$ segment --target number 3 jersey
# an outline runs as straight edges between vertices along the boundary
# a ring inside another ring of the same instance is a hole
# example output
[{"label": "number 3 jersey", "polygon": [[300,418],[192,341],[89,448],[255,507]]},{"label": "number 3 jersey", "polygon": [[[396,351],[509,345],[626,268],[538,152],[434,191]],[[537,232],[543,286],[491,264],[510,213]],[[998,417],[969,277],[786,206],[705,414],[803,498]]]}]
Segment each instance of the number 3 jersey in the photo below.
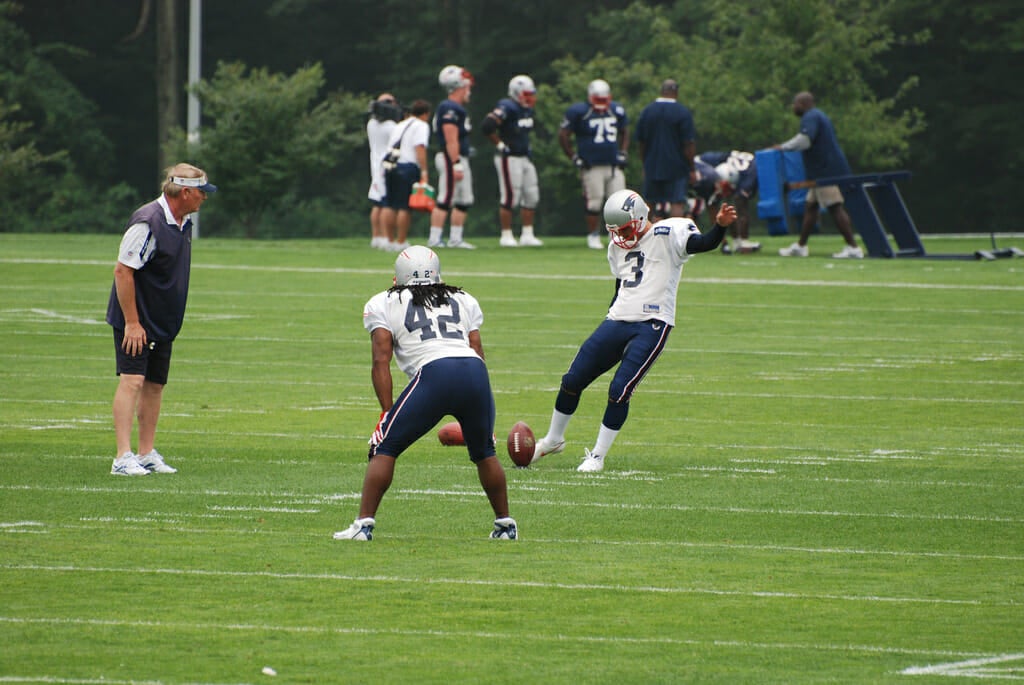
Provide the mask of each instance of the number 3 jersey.
[{"label": "number 3 jersey", "polygon": [[478,357],[476,353],[469,345],[469,333],[480,328],[483,322],[483,315],[477,300],[466,292],[449,294],[449,304],[432,308],[426,308],[412,304],[412,295],[407,289],[394,292],[384,291],[371,298],[364,307],[363,320],[365,329],[371,333],[378,328],[384,328],[391,332],[394,343],[394,356],[399,368],[411,378],[425,365],[437,359],[452,357]]},{"label": "number 3 jersey", "polygon": [[698,227],[691,219],[673,217],[654,223],[634,248],[627,250],[611,243],[608,248],[608,259],[612,273],[618,281],[616,295],[609,309],[607,318],[616,321],[643,321],[655,319],[674,327],[677,290],[683,266],[690,256],[685,249],[690,236],[700,233]]}]

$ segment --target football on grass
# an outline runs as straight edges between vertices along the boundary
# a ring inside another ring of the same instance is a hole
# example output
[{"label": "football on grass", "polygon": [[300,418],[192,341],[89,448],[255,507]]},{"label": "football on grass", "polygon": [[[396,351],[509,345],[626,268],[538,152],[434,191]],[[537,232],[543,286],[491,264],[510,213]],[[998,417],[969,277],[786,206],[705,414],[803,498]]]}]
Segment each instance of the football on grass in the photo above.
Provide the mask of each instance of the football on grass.
[{"label": "football on grass", "polygon": [[520,421],[513,426],[508,436],[507,443],[507,447],[510,458],[517,467],[525,467],[529,465],[533,456],[535,444],[535,437],[530,427],[524,422]]},{"label": "football on grass", "polygon": [[438,432],[438,438],[442,445],[449,446],[457,446],[466,445],[462,431],[461,426],[458,422],[450,422],[443,425]]}]

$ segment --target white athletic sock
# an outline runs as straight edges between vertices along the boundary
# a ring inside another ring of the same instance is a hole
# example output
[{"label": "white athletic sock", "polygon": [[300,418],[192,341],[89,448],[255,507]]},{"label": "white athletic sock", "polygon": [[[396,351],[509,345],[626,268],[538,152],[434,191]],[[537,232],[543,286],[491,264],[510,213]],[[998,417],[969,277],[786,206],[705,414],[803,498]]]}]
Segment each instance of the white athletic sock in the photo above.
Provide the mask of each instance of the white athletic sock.
[{"label": "white athletic sock", "polygon": [[550,425],[546,437],[550,438],[555,442],[559,442],[564,441],[565,433],[572,416],[571,414],[565,414],[557,410],[553,410]]},{"label": "white athletic sock", "polygon": [[429,230],[429,237],[428,242],[433,243],[437,243],[441,241],[443,233],[443,227],[439,226],[431,226]]},{"label": "white athletic sock", "polygon": [[449,238],[450,242],[455,242],[457,243],[463,241],[463,233],[464,227],[460,225],[459,226],[453,225],[450,228],[450,233]]},{"label": "white athletic sock", "polygon": [[534,237],[534,227],[531,225],[524,225],[522,228],[521,236],[530,237]]},{"label": "white athletic sock", "polygon": [[602,424],[599,429],[599,433],[592,452],[599,455],[607,456],[620,430],[614,430],[609,428]]}]

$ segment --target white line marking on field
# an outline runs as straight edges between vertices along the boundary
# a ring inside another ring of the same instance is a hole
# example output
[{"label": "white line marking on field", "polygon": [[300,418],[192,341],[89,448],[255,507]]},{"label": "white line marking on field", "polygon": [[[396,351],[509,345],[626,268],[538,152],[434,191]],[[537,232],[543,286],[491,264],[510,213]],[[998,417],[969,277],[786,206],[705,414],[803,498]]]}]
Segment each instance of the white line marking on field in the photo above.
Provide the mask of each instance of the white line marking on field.
[{"label": "white line marking on field", "polygon": [[23,534],[44,534],[48,531],[45,530],[46,524],[36,521],[18,521],[16,522],[0,522],[0,533]]},{"label": "white line marking on field", "polygon": [[[0,683],[38,683],[64,685],[168,685],[168,681],[128,680],[114,680],[103,677],[96,679],[70,678],[46,675],[32,676],[0,676]],[[202,685],[247,685],[246,683],[226,684],[203,683]]]},{"label": "white line marking on field", "polygon": [[992,658],[991,653],[894,647],[890,646],[820,643],[775,643],[729,640],[702,640],[687,638],[659,637],[640,637],[527,633],[521,635],[486,631],[423,630],[394,628],[252,624],[195,623],[127,620],[0,616],[0,623],[67,626],[95,626],[134,629],[145,629],[149,628],[179,630],[280,632],[285,633],[338,635],[400,635],[422,637],[487,639],[502,642],[520,641],[524,639],[548,643],[562,642],[599,643],[620,643],[666,645],[709,646],[728,649],[782,651],[823,651],[847,653],[888,654],[931,656],[949,658]]},{"label": "white line marking on field", "polygon": [[319,514],[319,509],[296,509],[280,507],[237,506],[217,506],[215,505],[208,508],[213,511],[236,512],[257,512],[280,513]]},{"label": "white line marking on field", "polygon": [[474,586],[505,588],[513,587],[534,589],[637,594],[655,594],[708,595],[714,596],[811,601],[976,606],[1017,606],[1016,602],[1009,600],[1002,602],[985,602],[980,600],[869,595],[855,595],[747,590],[728,590],[706,587],[635,586],[614,584],[564,583],[555,582],[475,579],[432,577],[410,577],[379,575],[353,575],[330,573],[284,573],[265,571],[240,571],[199,569],[86,567],[73,565],[53,566],[34,564],[0,564],[0,569],[36,572],[116,574],[120,577],[129,574],[139,574],[239,578],[266,578],[278,580],[327,580],[345,582],[408,584],[417,586],[432,585]]},{"label": "white line marking on field", "polygon": [[[532,499],[527,502],[532,505],[564,507],[568,506],[601,509],[626,509],[636,511],[662,511],[765,515],[841,518],[942,521],[1024,524],[1024,519],[1011,517],[935,513],[923,514],[892,512],[869,512],[706,506],[675,504],[652,505],[617,501],[609,502],[570,502],[563,500],[542,500]],[[122,488],[111,486],[49,486],[0,484],[0,490],[53,492],[124,493]],[[443,496],[478,499],[485,496],[482,492],[462,491],[422,491],[401,489],[394,491],[393,497],[409,501],[418,501],[422,499]],[[276,497],[309,497],[309,493],[202,491],[203,496],[254,497],[265,496]],[[136,493],[169,495],[167,491],[155,488],[138,487],[131,490]],[[323,497],[349,497],[348,492]],[[186,495],[184,491],[174,491],[175,496]]]},{"label": "white line marking on field", "polygon": [[[991,679],[1024,680],[1024,663],[1013,664],[1010,662],[1024,662],[1024,653],[1012,654],[918,667],[908,667],[899,673],[906,675],[929,675]],[[997,664],[1010,664],[1002,667],[993,667]]]},{"label": "white line marking on field", "polygon": [[[785,545],[699,542],[675,540],[654,540],[648,541],[622,540],[618,541],[568,538],[531,538],[530,543],[557,545],[602,545],[620,547],[637,547],[742,550],[758,552],[800,553],[813,555],[878,556],[901,558],[927,558],[984,561],[1003,561],[1024,562],[1024,555],[977,554],[952,552],[847,548],[803,547]],[[121,524],[147,523],[180,524],[183,519],[210,519],[249,518],[238,515],[184,512],[165,512],[153,511],[142,517],[79,517],[81,523]],[[189,527],[177,529],[179,533],[231,536],[250,535],[295,537],[296,533],[290,531],[212,528]],[[63,524],[59,528],[71,530],[105,530],[107,526]],[[337,496],[332,499],[357,501],[360,497],[359,492],[343,496]],[[323,532],[307,531],[303,536],[314,538],[323,536]],[[399,540],[412,539],[412,535],[394,534],[394,538]]]},{"label": "white line marking on field", "polygon": [[[800,287],[842,287],[876,289],[904,289],[1024,292],[1024,286],[972,285],[945,283],[853,282],[843,281],[748,278],[687,277],[689,283]],[[278,273],[345,274],[357,274],[381,276],[392,276],[393,272],[383,269],[372,269],[274,266],[260,265],[230,265],[193,262],[192,269]],[[607,281],[607,275],[524,274],[526,273],[453,271],[448,273],[448,277],[556,281],[574,280],[579,281]],[[94,266],[109,266],[111,262],[96,260],[72,260],[21,258],[0,258],[0,263]]]},{"label": "white line marking on field", "polygon": [[4,310],[5,313],[11,313],[15,314],[26,313],[33,314],[46,320],[49,320],[88,325],[106,325],[105,321],[89,318],[81,317],[65,314],[52,310],[37,308],[29,309],[12,309]]}]

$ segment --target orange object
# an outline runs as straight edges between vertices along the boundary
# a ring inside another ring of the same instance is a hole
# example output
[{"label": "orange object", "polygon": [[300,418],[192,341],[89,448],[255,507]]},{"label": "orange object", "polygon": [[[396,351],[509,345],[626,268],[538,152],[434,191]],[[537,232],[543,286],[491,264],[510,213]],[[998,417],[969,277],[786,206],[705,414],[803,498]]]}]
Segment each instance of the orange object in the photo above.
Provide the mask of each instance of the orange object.
[{"label": "orange object", "polygon": [[428,184],[416,183],[409,198],[409,206],[412,210],[424,212],[431,212],[435,207],[436,203],[435,199],[436,193],[433,187]]}]

